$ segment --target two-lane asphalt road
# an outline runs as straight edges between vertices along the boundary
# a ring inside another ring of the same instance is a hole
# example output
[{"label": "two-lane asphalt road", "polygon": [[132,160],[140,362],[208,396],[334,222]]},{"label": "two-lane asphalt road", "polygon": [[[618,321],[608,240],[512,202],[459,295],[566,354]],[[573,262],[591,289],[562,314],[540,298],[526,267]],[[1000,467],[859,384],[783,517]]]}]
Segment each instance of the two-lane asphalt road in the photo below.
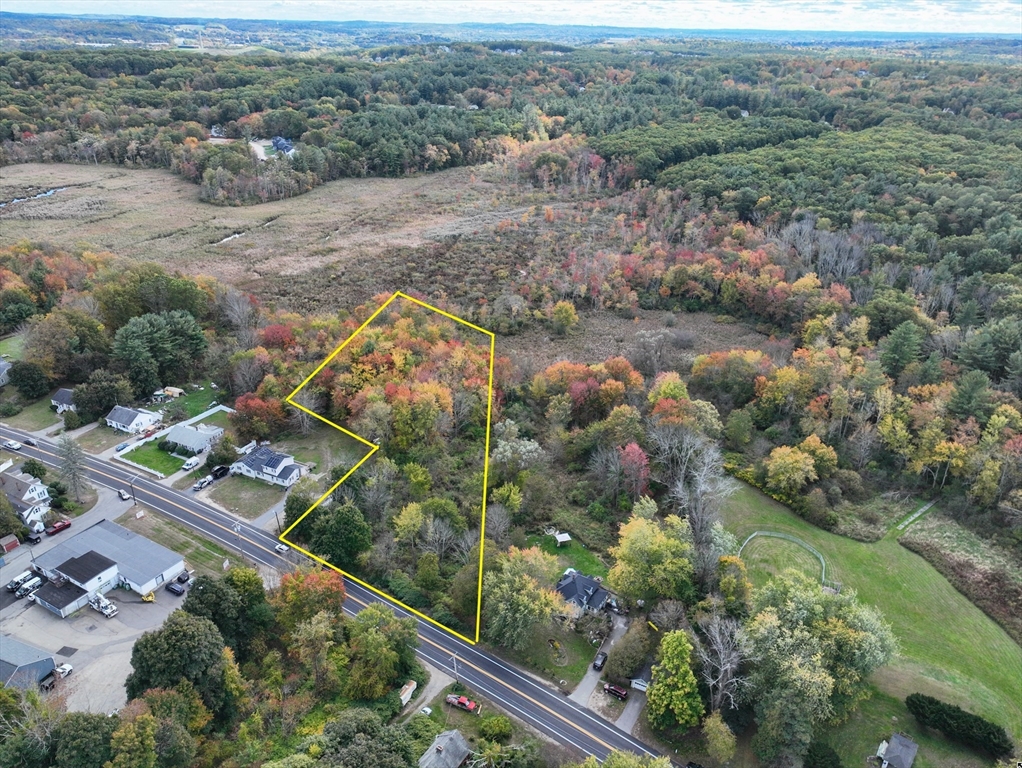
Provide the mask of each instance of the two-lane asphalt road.
[{"label": "two-lane asphalt road", "polygon": [[[557,692],[483,650],[459,639],[427,622],[419,620],[419,655],[435,666],[457,676],[468,687],[489,699],[556,742],[602,759],[615,749],[650,755],[657,754],[633,737]],[[180,492],[151,480],[144,473],[90,456],[87,460],[89,478],[92,483],[115,489],[133,490],[138,502],[169,517],[228,548],[238,552],[251,562],[279,569],[291,569],[302,556],[292,551],[283,556],[273,549],[279,541],[271,535],[235,517],[200,502],[187,492]],[[346,580],[347,599],[344,610],[353,614],[373,601],[387,604],[400,616],[410,615],[402,609],[350,580]],[[37,448],[25,445],[20,453],[52,465],[58,464],[53,444],[39,439]],[[3,425],[0,429],[0,438],[22,441],[26,434]]]}]

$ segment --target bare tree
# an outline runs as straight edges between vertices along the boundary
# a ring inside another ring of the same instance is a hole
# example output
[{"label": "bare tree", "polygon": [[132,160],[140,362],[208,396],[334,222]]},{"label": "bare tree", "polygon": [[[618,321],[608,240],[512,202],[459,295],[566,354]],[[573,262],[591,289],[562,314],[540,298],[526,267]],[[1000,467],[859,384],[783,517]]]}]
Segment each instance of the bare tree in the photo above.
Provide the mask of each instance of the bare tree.
[{"label": "bare tree", "polygon": [[492,503],[487,505],[486,514],[486,537],[491,539],[503,548],[507,544],[507,540],[511,527],[511,517],[509,512],[503,504],[497,503]]},{"label": "bare tree", "polygon": [[722,455],[716,444],[708,440],[704,440],[700,449],[688,464],[686,473],[677,478],[671,490],[671,497],[679,512],[687,517],[692,534],[696,558],[695,567],[696,575],[704,585],[709,585],[715,573],[717,555],[714,547],[713,526],[719,519],[719,513],[723,502],[737,490],[737,483],[725,474]]},{"label": "bare tree", "polygon": [[683,602],[676,600],[663,600],[658,603],[656,608],[650,615],[650,619],[662,633],[687,628],[688,624],[686,608]]},{"label": "bare tree", "polygon": [[371,463],[365,473],[366,481],[359,486],[358,503],[360,509],[366,514],[368,521],[375,524],[382,522],[387,507],[392,499],[394,481],[399,471],[397,466],[392,460],[385,458],[379,458]]},{"label": "bare tree", "polygon": [[293,427],[303,435],[308,435],[314,423],[314,418],[308,411],[316,413],[322,408],[323,398],[319,392],[307,385],[296,393],[292,400],[302,408],[291,406],[290,420]]},{"label": "bare tree", "polygon": [[217,293],[215,300],[216,306],[220,313],[235,330],[240,345],[246,349],[255,346],[257,313],[250,296],[232,287],[226,287]]},{"label": "bare tree", "polygon": [[689,464],[707,440],[696,432],[682,425],[650,422],[647,427],[647,436],[650,446],[649,456],[653,467],[653,478],[664,485],[670,487],[687,474]]},{"label": "bare tree", "polygon": [[736,619],[714,613],[699,622],[703,637],[697,648],[697,652],[702,664],[701,674],[710,692],[711,711],[717,711],[726,703],[730,709],[738,708],[737,697],[739,692],[748,682],[740,676],[740,668],[744,657],[739,640],[740,624]]},{"label": "bare tree", "polygon": [[421,551],[435,553],[441,561],[455,545],[457,540],[457,535],[447,520],[432,518],[425,526],[425,533],[421,546]]},{"label": "bare tree", "polygon": [[[471,529],[463,532],[457,537],[453,547],[456,560],[463,565],[467,563],[471,555],[473,550],[479,542],[480,533],[478,529]],[[489,528],[489,509],[487,515],[487,528]]]},{"label": "bare tree", "polygon": [[603,490],[608,497],[616,498],[623,487],[624,479],[619,451],[611,447],[599,447],[589,460],[588,468],[595,484]]},{"label": "bare tree", "polygon": [[237,396],[254,391],[262,380],[265,374],[262,364],[253,357],[247,356],[236,361],[231,372],[230,380],[233,394]]},{"label": "bare tree", "polygon": [[461,388],[457,388],[454,394],[452,402],[452,424],[454,436],[457,436],[468,424],[477,408],[479,402],[477,397],[472,393]]}]

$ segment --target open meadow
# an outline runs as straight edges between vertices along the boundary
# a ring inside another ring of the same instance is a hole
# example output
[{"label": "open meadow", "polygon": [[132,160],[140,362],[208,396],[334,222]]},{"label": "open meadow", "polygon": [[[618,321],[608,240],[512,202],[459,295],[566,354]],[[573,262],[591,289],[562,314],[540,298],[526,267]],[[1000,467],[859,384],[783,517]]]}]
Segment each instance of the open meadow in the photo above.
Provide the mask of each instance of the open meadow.
[{"label": "open meadow", "polygon": [[[880,691],[901,700],[910,693],[920,692],[949,701],[1004,726],[1018,741],[1022,736],[1022,649],[995,623],[959,592],[927,562],[898,543],[893,532],[875,543],[862,543],[818,529],[755,489],[744,485],[728,504],[723,513],[724,525],[742,541],[754,531],[771,531],[795,535],[818,550],[827,562],[827,579],[842,583],[844,589],[855,589],[861,601],[878,607],[892,626],[901,646],[901,656],[875,674],[873,681]],[[790,557],[790,565],[819,577],[819,564],[811,554],[784,539],[758,537],[750,542],[750,579],[761,584],[766,576],[781,569]],[[901,719],[911,718],[900,702]]]}]

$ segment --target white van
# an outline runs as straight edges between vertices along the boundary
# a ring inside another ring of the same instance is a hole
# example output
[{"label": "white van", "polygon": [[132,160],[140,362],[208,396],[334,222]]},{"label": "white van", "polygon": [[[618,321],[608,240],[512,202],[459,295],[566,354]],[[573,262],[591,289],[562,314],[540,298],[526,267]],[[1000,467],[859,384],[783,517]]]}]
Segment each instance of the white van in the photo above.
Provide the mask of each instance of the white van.
[{"label": "white van", "polygon": [[14,596],[18,599],[23,598],[37,589],[42,585],[42,580],[38,576],[34,576],[18,588]]},{"label": "white van", "polygon": [[24,571],[18,575],[6,585],[6,589],[11,592],[13,592],[20,588],[22,585],[34,576],[33,572],[29,571]]},{"label": "white van", "polygon": [[190,471],[194,469],[199,466],[200,462],[200,457],[192,457],[187,459],[183,465],[182,469],[186,471]]}]

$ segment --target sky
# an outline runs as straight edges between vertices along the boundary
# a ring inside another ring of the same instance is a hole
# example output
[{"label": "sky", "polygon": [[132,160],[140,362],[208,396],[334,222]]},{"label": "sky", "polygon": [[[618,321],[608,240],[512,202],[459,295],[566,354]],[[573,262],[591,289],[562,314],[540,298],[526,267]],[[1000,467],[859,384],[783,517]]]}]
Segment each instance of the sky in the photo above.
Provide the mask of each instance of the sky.
[{"label": "sky", "polygon": [[1022,1],[1016,0],[229,0],[3,0],[3,11],[30,13],[145,15],[166,17],[267,19],[441,23],[478,22],[596,25],[688,29],[723,29],[968,33],[1022,33]]}]

